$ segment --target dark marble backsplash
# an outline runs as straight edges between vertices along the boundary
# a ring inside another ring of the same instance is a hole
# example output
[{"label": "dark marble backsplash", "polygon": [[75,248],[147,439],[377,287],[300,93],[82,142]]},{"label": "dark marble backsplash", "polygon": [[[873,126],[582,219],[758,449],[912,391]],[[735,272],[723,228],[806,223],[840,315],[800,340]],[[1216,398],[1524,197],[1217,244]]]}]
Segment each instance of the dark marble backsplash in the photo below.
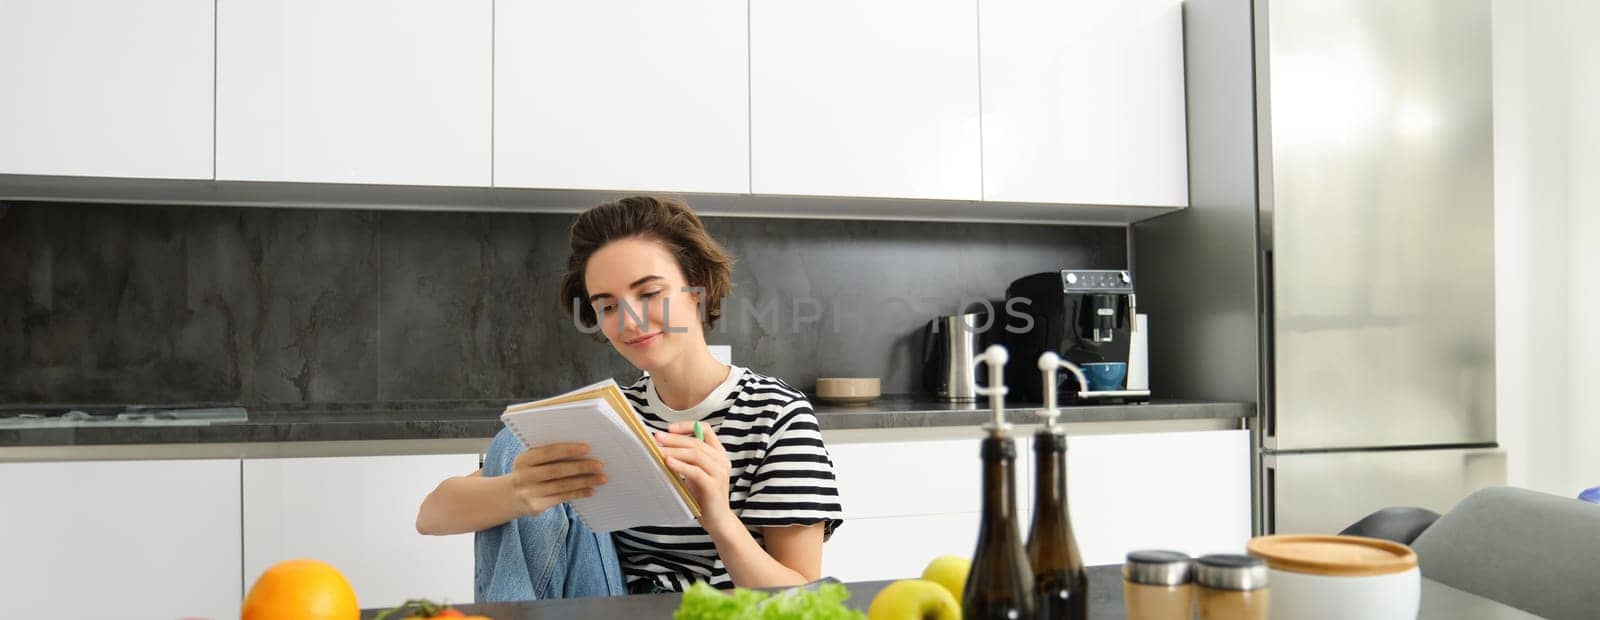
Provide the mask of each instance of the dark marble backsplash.
[{"label": "dark marble backsplash", "polygon": [[[10,203],[0,203],[0,403],[140,403],[223,402],[260,403],[498,399],[541,396],[609,376],[630,381],[638,373],[608,347],[577,331],[555,299],[572,215]],[[1127,264],[1125,228],[1108,227],[708,218],[707,225],[738,259],[733,295],[724,303],[726,317],[708,340],[732,346],[734,361],[810,389],[818,376],[881,376],[885,393],[917,392],[922,322],[953,310],[961,298],[999,298],[1011,278],[1066,266],[1113,269]]]}]

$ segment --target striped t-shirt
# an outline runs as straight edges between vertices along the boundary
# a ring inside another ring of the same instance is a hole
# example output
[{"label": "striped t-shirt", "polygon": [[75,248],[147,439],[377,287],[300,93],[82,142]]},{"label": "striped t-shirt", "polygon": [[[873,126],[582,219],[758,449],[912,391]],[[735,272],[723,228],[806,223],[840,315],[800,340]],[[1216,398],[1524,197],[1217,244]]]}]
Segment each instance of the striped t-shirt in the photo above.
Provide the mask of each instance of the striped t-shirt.
[{"label": "striped t-shirt", "polygon": [[[647,426],[664,432],[671,422],[700,420],[715,432],[731,459],[729,506],[760,543],[763,527],[824,523],[824,537],[830,536],[843,520],[832,464],[824,445],[814,412],[803,394],[779,380],[733,365],[726,380],[698,405],[679,412],[661,403],[648,374],[622,390]],[[629,587],[641,586],[638,581],[653,580],[659,589],[682,591],[698,579],[724,590],[734,585],[707,532],[698,524],[676,527],[647,526],[618,531],[612,535]]]}]

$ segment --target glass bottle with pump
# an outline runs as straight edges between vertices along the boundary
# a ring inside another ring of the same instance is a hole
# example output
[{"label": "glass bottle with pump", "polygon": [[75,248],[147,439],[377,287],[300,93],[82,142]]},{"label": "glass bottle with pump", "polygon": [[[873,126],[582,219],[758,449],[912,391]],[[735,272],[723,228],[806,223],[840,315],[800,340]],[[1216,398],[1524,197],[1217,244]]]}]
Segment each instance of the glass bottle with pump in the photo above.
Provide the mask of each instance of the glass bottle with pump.
[{"label": "glass bottle with pump", "polygon": [[1087,620],[1088,583],[1082,560],[1071,525],[1066,492],[1066,438],[1064,430],[1057,423],[1056,375],[1058,369],[1065,368],[1078,374],[1082,371],[1049,351],[1040,356],[1038,363],[1043,376],[1044,424],[1034,436],[1035,468],[1036,477],[1034,513],[1026,546],[1034,579],[1040,618],[1075,620]]},{"label": "glass bottle with pump", "polygon": [[1004,347],[993,345],[975,359],[975,363],[987,363],[989,375],[989,387],[979,389],[979,393],[989,395],[993,416],[992,423],[985,425],[986,435],[981,444],[980,454],[983,465],[983,501],[978,541],[963,597],[963,618],[967,620],[1005,619],[1010,620],[1030,620],[1036,617],[1036,609],[1033,574],[1023,547],[1017,519],[1017,508],[1014,484],[1016,450],[1009,426],[1004,419],[1004,387],[1003,370],[1008,357]]}]

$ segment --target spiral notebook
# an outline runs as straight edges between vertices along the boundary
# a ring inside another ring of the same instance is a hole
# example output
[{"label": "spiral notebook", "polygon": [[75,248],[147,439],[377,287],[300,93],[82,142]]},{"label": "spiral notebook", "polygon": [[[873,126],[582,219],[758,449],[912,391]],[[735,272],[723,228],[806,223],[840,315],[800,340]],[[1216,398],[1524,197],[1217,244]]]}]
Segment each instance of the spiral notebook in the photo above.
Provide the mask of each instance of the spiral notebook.
[{"label": "spiral notebook", "polygon": [[569,501],[588,527],[602,533],[648,525],[666,526],[691,524],[700,514],[700,508],[679,477],[669,469],[649,430],[640,421],[615,381],[609,379],[555,397],[508,406],[500,419],[527,446],[566,442],[587,443],[591,449],[588,456],[604,463],[608,483],[595,488],[594,496]]}]

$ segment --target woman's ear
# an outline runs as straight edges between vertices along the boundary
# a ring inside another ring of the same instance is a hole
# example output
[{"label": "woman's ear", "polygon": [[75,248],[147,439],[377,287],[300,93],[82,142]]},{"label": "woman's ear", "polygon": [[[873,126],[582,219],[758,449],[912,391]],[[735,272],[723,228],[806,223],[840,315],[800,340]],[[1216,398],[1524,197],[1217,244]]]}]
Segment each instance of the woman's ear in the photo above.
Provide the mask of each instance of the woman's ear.
[{"label": "woman's ear", "polygon": [[705,287],[700,285],[690,285],[689,295],[695,306],[696,315],[703,319],[705,316]]}]

